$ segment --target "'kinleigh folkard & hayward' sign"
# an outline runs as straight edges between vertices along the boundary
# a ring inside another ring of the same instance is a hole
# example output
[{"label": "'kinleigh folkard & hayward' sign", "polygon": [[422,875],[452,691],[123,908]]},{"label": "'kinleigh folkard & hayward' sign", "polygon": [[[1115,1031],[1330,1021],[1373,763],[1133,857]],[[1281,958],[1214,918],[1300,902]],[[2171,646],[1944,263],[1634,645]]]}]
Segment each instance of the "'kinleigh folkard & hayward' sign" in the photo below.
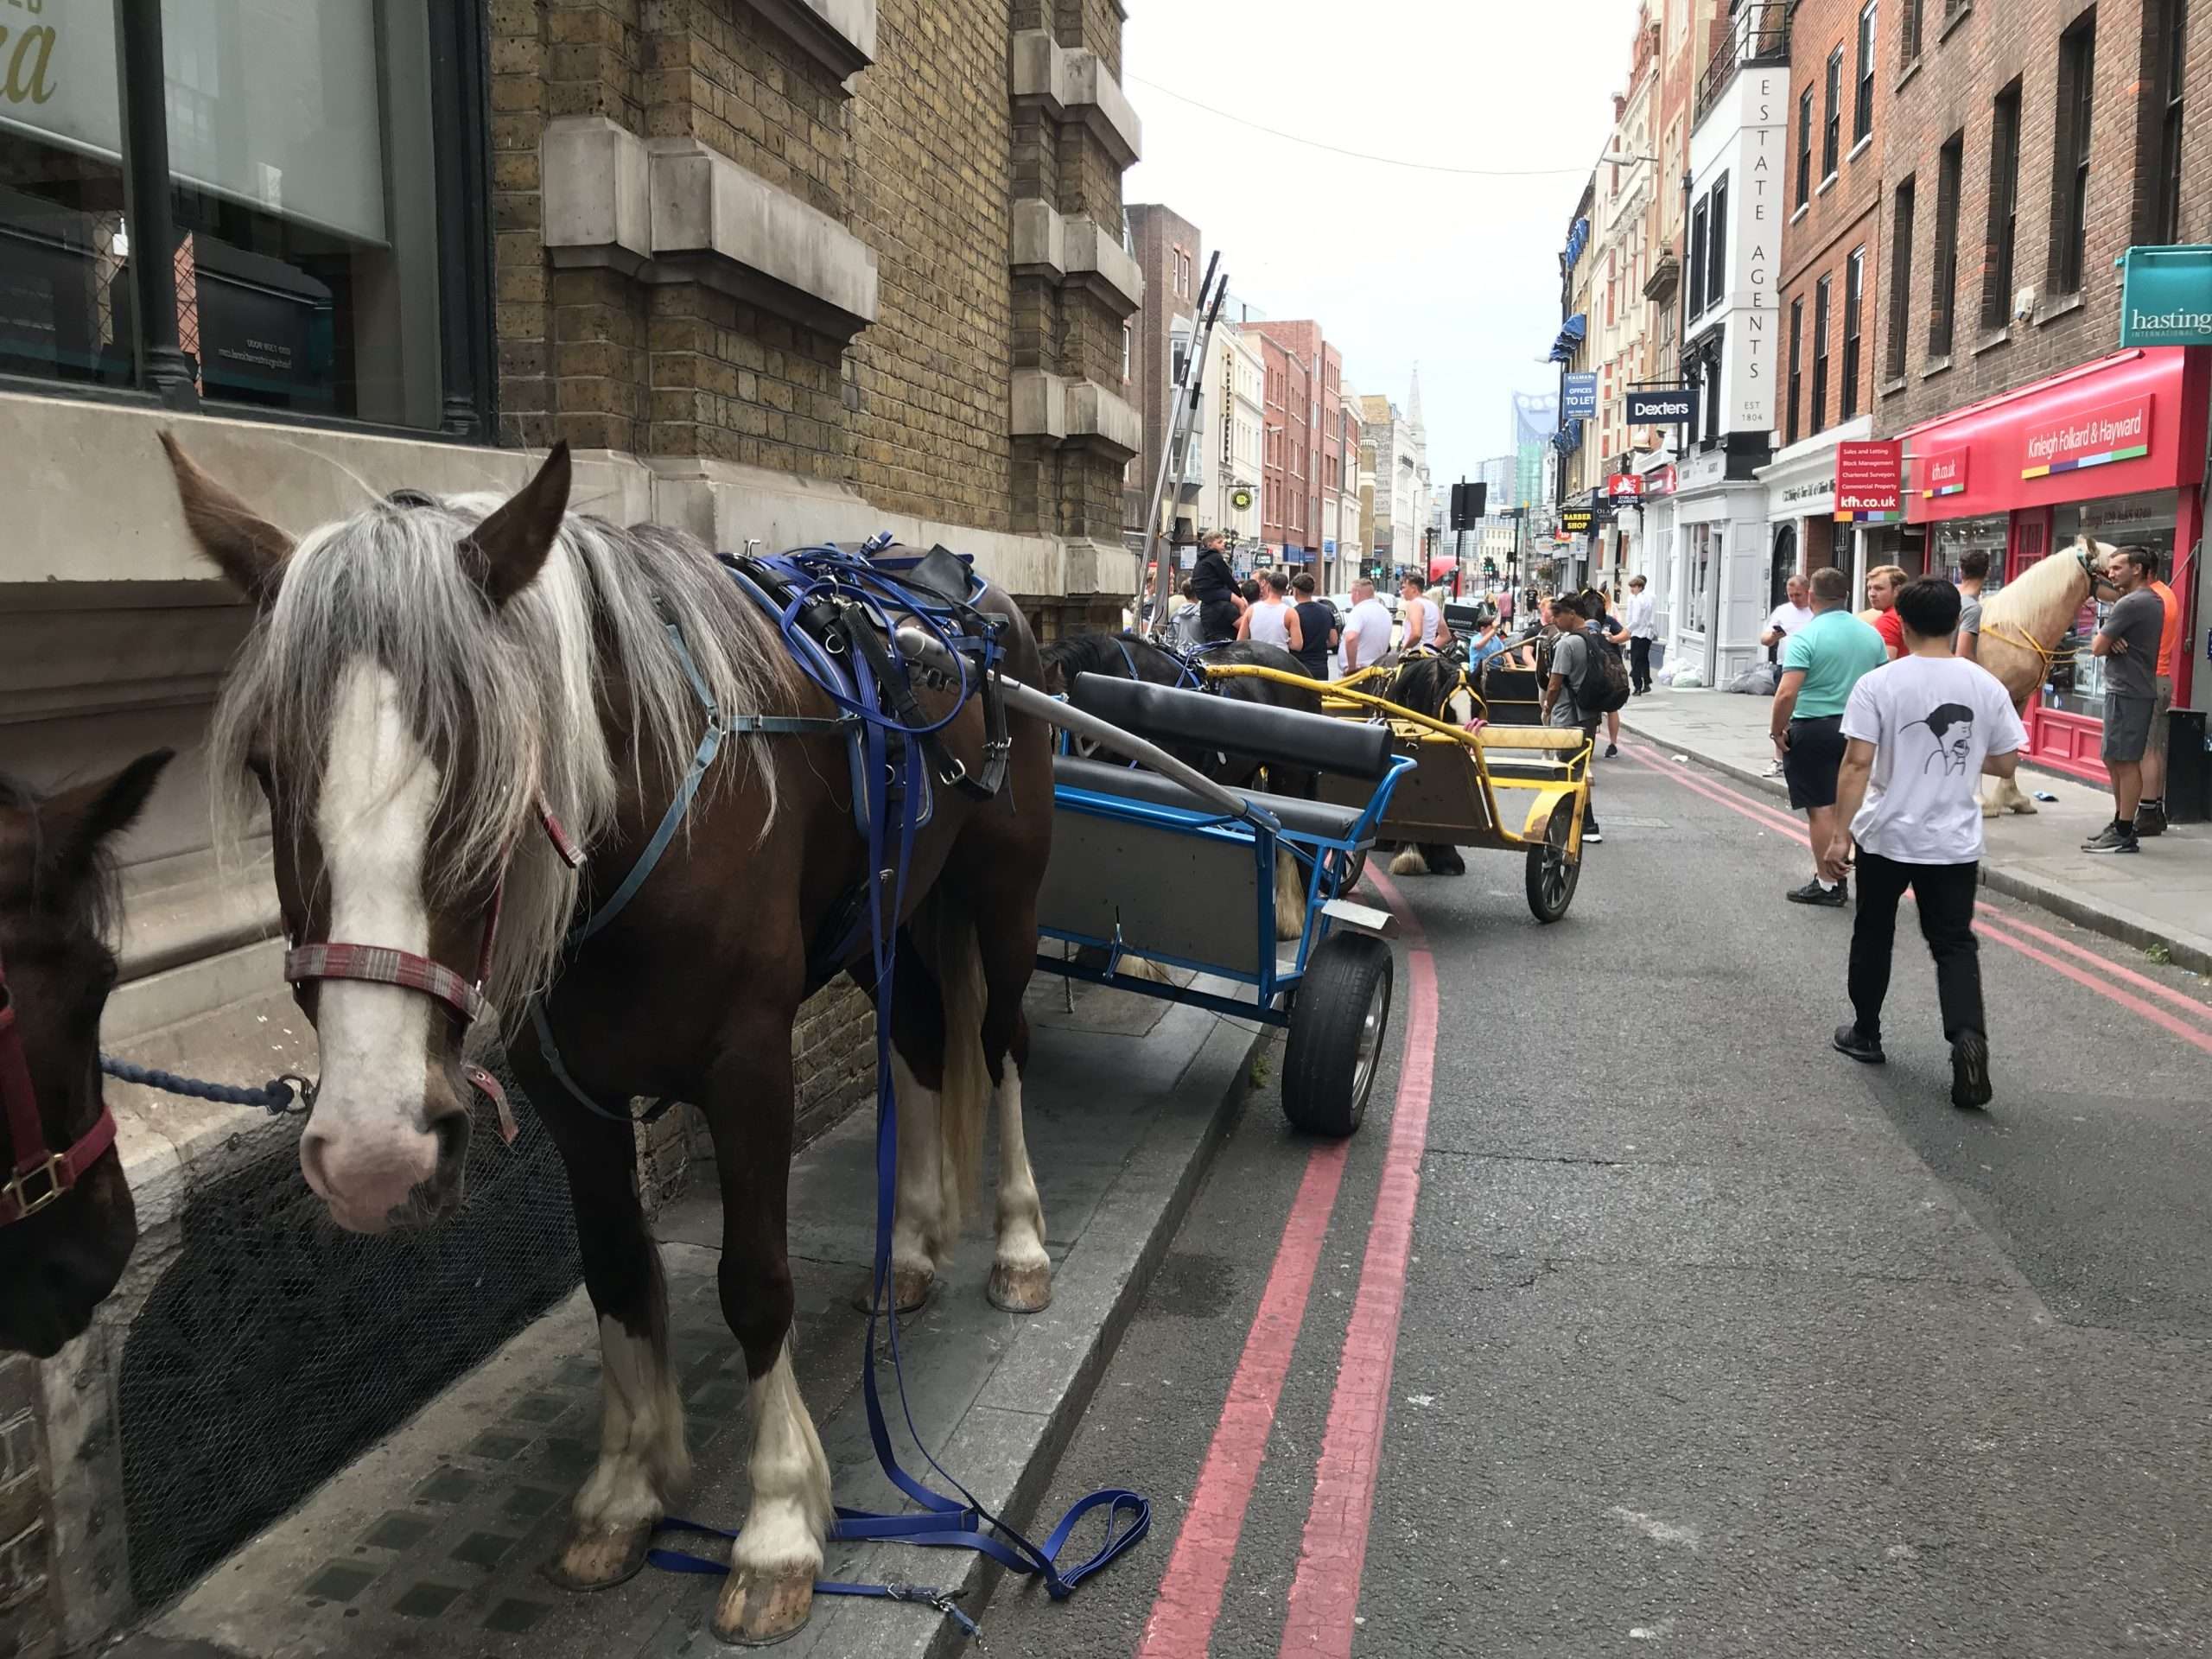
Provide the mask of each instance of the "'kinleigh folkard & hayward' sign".
[{"label": "'kinleigh folkard & hayward' sign", "polygon": [[2024,437],[2023,480],[2147,456],[2150,449],[2152,398],[2147,395],[2031,427]]}]

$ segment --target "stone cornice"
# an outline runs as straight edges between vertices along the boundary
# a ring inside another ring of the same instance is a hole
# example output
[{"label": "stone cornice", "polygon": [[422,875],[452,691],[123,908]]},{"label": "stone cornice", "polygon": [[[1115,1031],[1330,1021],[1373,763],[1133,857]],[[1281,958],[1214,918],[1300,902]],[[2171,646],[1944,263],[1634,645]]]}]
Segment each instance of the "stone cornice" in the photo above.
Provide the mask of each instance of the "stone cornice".
[{"label": "stone cornice", "polygon": [[1046,29],[1020,31],[1014,36],[1011,52],[1011,86],[1014,101],[1018,105],[1037,105],[1057,119],[1077,119],[1124,169],[1134,163],[1141,154],[1141,123],[1121,87],[1096,52],[1062,48]]},{"label": "stone cornice", "polygon": [[746,0],[752,8],[842,80],[871,66],[875,59],[878,0]]}]

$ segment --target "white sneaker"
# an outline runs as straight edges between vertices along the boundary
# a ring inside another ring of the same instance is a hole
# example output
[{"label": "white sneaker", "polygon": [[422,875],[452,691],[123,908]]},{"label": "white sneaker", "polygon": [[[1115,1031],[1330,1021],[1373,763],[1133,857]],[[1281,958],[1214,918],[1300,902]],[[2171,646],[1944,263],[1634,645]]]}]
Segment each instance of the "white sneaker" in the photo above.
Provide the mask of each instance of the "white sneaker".
[{"label": "white sneaker", "polygon": [[1765,778],[1777,778],[1783,776],[1784,769],[1783,762],[1777,760],[1771,762],[1760,775]]}]

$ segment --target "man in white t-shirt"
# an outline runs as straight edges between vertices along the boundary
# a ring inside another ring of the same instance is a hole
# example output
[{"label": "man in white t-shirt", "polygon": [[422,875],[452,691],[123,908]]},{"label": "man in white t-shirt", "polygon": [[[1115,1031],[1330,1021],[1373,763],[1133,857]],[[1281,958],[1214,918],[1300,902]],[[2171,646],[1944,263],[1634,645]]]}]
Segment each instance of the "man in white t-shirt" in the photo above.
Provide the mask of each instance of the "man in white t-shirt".
[{"label": "man in white t-shirt", "polygon": [[1906,652],[1857,681],[1841,721],[1848,745],[1839,777],[1836,810],[1849,830],[1834,839],[1821,861],[1824,880],[1841,880],[1854,842],[1859,849],[1859,906],[1849,960],[1848,990],[1855,1020],[1837,1029],[1834,1046],[1855,1060],[1881,1063],[1880,1017],[1891,974],[1897,911],[1908,887],[1916,899],[1920,925],[1934,961],[1943,1029],[1953,1052],[1953,1104],[1980,1108],[1991,1099],[1986,1020],[1974,922],[1983,836],[1978,791],[1980,776],[2012,777],[2027,737],[2008,693],[1986,669],[1955,657],[1952,642],[1960,621],[1961,596],[1948,580],[1927,577],[1907,584],[1895,600]]},{"label": "man in white t-shirt", "polygon": [[[1766,619],[1760,643],[1768,650],[1770,659],[1779,665],[1781,650],[1787,639],[1810,624],[1816,614],[1809,606],[1809,578],[1800,573],[1787,579],[1785,603],[1776,606]],[[1781,776],[1781,764],[1778,760],[1768,766],[1764,776]]]},{"label": "man in white t-shirt", "polygon": [[1389,649],[1393,620],[1388,608],[1376,598],[1373,582],[1363,577],[1354,582],[1351,590],[1354,604],[1343,628],[1340,643],[1344,673],[1347,676],[1378,660]]}]

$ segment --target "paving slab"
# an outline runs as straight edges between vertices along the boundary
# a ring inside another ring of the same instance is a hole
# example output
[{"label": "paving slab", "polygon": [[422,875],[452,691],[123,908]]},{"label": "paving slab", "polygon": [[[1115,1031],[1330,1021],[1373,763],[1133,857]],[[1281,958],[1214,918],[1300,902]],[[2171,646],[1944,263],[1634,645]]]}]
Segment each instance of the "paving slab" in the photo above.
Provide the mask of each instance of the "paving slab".
[{"label": "paving slab", "polygon": [[[213,1571],[182,1599],[111,1652],[117,1659],[354,1659],[414,1650],[454,1658],[666,1659],[722,1651],[708,1628],[721,1580],[653,1572],[595,1596],[564,1595],[540,1576],[596,1451],[600,1365],[590,1306],[581,1289]],[[1025,1093],[1029,1140],[1058,1268],[1052,1306],[1027,1319],[993,1310],[982,1292],[990,1258],[987,1198],[936,1295],[899,1330],[912,1420],[923,1441],[983,1504],[1038,1535],[1058,1517],[1029,1515],[1223,1136],[1243,1103],[1265,1027],[1041,977],[1029,996],[1034,1039]],[[867,1322],[855,1305],[870,1260],[874,1115],[861,1111],[801,1154],[791,1175],[798,1375],[845,1505],[901,1508],[874,1465],[858,1382]],[[685,1197],[656,1222],[670,1286],[671,1325],[696,1473],[683,1513],[732,1526],[745,1514],[750,1427],[742,1366],[717,1302],[718,1204],[710,1193]],[[893,1656],[951,1650],[958,1627],[924,1608],[823,1597],[788,1655]],[[832,1545],[824,1576],[851,1581],[925,1584],[951,1592],[978,1617],[999,1573],[971,1553]],[[925,1468],[904,1431],[893,1431],[905,1465]]]},{"label": "paving slab", "polygon": [[[2023,791],[2054,794],[2032,817],[2010,816],[1986,823],[1982,882],[1995,891],[2032,903],[2077,925],[2140,948],[2163,947],[2172,962],[2199,974],[2212,974],[2212,825],[2176,825],[2130,859],[2082,855],[2077,848],[2111,820],[2111,794],[2081,779],[2024,766],[2019,777]],[[1682,755],[1786,802],[1786,785],[1764,774],[1773,756],[1769,734],[1770,698],[1721,691],[1660,690],[1632,700],[1621,714],[1624,730],[1647,739],[1667,756]]]}]

